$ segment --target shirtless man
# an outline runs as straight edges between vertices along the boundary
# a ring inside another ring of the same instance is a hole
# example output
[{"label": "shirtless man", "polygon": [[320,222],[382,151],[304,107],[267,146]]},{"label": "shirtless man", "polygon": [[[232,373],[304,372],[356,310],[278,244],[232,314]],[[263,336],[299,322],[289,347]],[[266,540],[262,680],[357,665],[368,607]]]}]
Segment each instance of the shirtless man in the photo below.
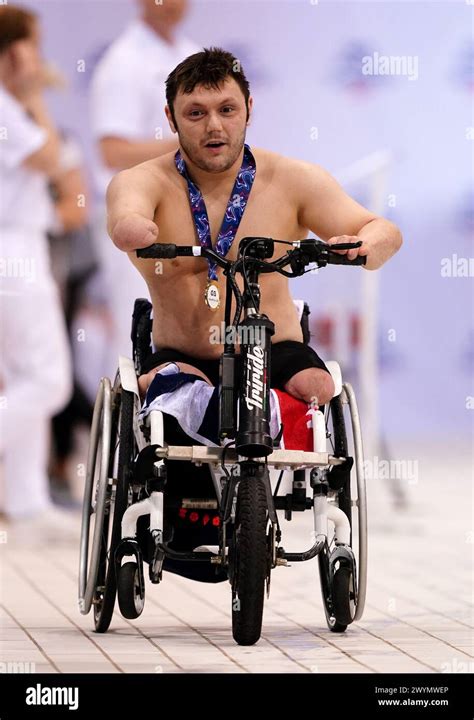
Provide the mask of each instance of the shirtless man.
[{"label": "shirtless man", "polygon": [[[204,297],[211,275],[205,260],[181,258],[157,264],[153,259],[137,259],[135,251],[157,242],[185,245],[198,244],[195,215],[191,210],[188,179],[200,190],[207,211],[211,243],[215,246],[227,207],[234,196],[236,178],[249,158],[243,144],[253,105],[248,83],[239,62],[230,53],[213,48],[188,57],[173,70],[166,82],[167,105],[165,110],[172,131],[178,134],[181,157],[185,164],[185,174],[180,174],[174,151],[121,172],[109,184],[107,197],[109,234],[117,247],[125,252],[148,284],[154,312],[153,341],[157,349],[139,380],[140,390],[144,392],[154,374],[167,363],[175,360],[182,370],[200,375],[212,384],[216,384],[221,346],[210,342],[212,327],[220,327],[224,319],[224,301],[215,311],[206,305]],[[373,214],[349,197],[329,174],[317,165],[291,159],[263,149],[252,148],[250,155],[255,174],[233,242],[227,253],[227,258],[236,259],[240,238],[247,236],[264,236],[290,240],[304,239],[310,230],[329,243],[363,241],[360,248],[342,252],[353,260],[358,254],[367,256],[365,268],[374,271],[398,251],[402,242],[400,231],[394,224]],[[275,334],[272,339],[271,384],[306,402],[328,403],[334,392],[334,383],[323,362],[312,349],[303,344],[301,326],[289,291],[288,278],[275,273],[261,276],[261,310],[275,322]],[[217,268],[217,283],[221,299],[225,297],[225,278]],[[276,245],[275,258],[285,253],[286,247]]]}]

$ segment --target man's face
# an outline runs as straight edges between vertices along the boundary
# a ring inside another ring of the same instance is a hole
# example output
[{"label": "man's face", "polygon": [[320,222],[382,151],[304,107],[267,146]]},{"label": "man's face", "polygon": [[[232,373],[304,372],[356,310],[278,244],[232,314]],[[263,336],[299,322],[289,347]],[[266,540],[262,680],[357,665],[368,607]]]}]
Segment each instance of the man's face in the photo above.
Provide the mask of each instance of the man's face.
[{"label": "man's face", "polygon": [[[171,128],[177,131],[181,147],[196,166],[205,171],[218,173],[229,169],[236,161],[242,151],[248,122],[244,95],[235,80],[229,77],[217,88],[209,88],[199,85],[189,94],[179,91],[174,103],[174,111],[177,127],[174,126],[168,106],[166,111]],[[252,98],[249,98],[249,114],[252,106]]]}]

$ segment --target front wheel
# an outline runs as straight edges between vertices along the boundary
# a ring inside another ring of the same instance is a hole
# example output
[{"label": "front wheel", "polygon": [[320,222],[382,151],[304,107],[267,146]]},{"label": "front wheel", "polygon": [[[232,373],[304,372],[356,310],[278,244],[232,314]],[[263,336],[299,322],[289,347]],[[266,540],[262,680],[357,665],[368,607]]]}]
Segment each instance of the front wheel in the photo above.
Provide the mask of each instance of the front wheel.
[{"label": "front wheel", "polygon": [[144,589],[141,585],[138,565],[136,562],[130,561],[121,566],[118,573],[117,584],[117,592],[120,611],[123,616],[128,619],[137,619],[141,614],[144,607]]},{"label": "front wheel", "polygon": [[265,487],[263,474],[268,472],[268,468],[251,463],[243,469],[237,492],[237,501],[234,531],[229,550],[231,566],[230,570],[232,587],[232,628],[234,640],[240,645],[253,645],[260,639],[262,624],[265,587],[268,571],[268,551],[267,532],[268,518]]}]

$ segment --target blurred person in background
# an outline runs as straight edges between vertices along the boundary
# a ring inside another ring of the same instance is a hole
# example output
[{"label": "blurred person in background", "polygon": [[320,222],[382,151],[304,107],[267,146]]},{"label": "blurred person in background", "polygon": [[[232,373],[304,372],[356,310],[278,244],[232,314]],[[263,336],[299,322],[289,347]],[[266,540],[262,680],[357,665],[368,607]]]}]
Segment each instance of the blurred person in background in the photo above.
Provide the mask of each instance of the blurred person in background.
[{"label": "blurred person in background", "polygon": [[93,343],[95,353],[100,361],[101,353],[94,336],[99,335],[99,342],[104,348],[108,345],[111,326],[103,284],[100,280],[99,264],[91,234],[86,201],[88,190],[83,169],[83,152],[79,143],[70,132],[60,131],[59,168],[49,185],[55,211],[55,224],[48,234],[50,245],[53,275],[59,286],[70,343],[73,362],[73,394],[67,406],[52,419],[53,438],[50,467],[50,492],[55,503],[73,508],[79,504],[74,499],[74,490],[68,465],[76,449],[75,431],[78,426],[82,425],[88,428],[92,421],[93,407],[96,385],[95,376],[93,381],[94,389],[92,396],[88,391],[87,377],[81,368],[95,368],[95,363],[82,355],[82,344],[87,340],[87,351]]},{"label": "blurred person in background", "polygon": [[47,468],[51,417],[65,406],[71,394],[71,371],[68,344],[57,287],[51,273],[46,232],[53,218],[48,183],[58,170],[60,138],[46,107],[43,95],[49,80],[40,50],[40,29],[35,14],[18,7],[6,5],[0,7],[0,187],[0,375],[2,402],[0,411],[3,475],[2,510],[8,521],[30,537],[33,530],[65,533],[71,526],[70,515],[55,509],[49,495]]},{"label": "blurred person in background", "polygon": [[198,46],[179,34],[179,26],[188,9],[188,0],[167,0],[160,5],[153,0],[136,0],[140,15],[110,46],[96,68],[92,83],[91,105],[93,134],[98,143],[99,159],[95,175],[100,204],[97,228],[99,248],[115,330],[115,342],[112,343],[108,371],[112,377],[117,366],[118,354],[131,355],[130,327],[134,300],[138,297],[149,297],[148,289],[140,275],[134,271],[127,259],[110,241],[106,227],[105,194],[109,182],[117,172],[177,149],[177,142],[169,129],[164,110],[166,104],[165,81],[172,69],[187,56],[198,51]]}]

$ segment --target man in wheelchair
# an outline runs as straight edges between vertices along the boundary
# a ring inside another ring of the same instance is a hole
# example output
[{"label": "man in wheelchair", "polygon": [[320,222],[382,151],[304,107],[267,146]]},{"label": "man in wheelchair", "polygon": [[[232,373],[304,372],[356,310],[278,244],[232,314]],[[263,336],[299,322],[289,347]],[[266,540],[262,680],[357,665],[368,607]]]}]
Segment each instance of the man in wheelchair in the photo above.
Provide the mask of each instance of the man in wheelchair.
[{"label": "man in wheelchair", "polygon": [[[178,135],[179,150],[118,173],[108,188],[108,231],[115,245],[127,254],[148,285],[154,310],[153,342],[157,350],[144,367],[139,387],[144,394],[155,372],[169,362],[177,362],[180,369],[196,373],[212,384],[217,383],[220,345],[210,343],[211,328],[221,326],[224,316],[225,283],[221,269],[196,259],[161,263],[135,257],[135,251],[158,241],[185,245],[197,242],[231,259],[236,257],[239,238],[247,235],[281,237],[297,240],[311,231],[330,244],[361,240],[360,248],[343,252],[353,259],[359,254],[367,256],[366,269],[377,269],[399,249],[402,238],[396,225],[373,214],[350,198],[327,172],[317,165],[287,158],[269,151],[248,147],[244,141],[253,106],[248,83],[238,60],[223,49],[208,49],[187,58],[172,71],[166,82],[167,106],[165,110],[172,131]],[[326,403],[333,395],[334,383],[324,363],[312,348],[303,343],[301,326],[289,290],[288,279],[275,273],[261,278],[261,310],[277,320],[272,345],[272,385],[308,402]]]},{"label": "man in wheelchair", "polygon": [[[139,617],[144,603],[143,559],[148,562],[151,583],[160,583],[163,569],[208,582],[231,581],[233,634],[238,644],[254,644],[260,636],[265,585],[269,589],[271,568],[318,557],[326,618],[331,631],[341,632],[363,612],[366,572],[366,511],[360,426],[353,388],[330,370],[308,343],[307,313],[299,314],[289,292],[288,278],[300,276],[310,262],[362,265],[376,270],[398,250],[402,239],[397,227],[358,204],[321,167],[251,147],[244,143],[253,103],[241,64],[230,53],[212,47],[187,58],[168,76],[166,116],[179,141],[179,150],[118,173],[108,188],[108,230],[115,245],[127,254],[148,285],[151,301],[136,301],[132,331],[134,363],[120,367],[119,382],[112,391],[109,379],[102,379],[94,413],[83,514],[79,603],[84,614],[94,605],[96,631],[108,629],[117,592],[121,613],[128,618]],[[295,510],[314,510],[315,540],[308,551],[288,554],[283,547],[276,509],[284,510],[287,520]],[[351,467],[342,404],[350,406],[357,473],[357,504],[359,516],[359,565],[352,547]],[[279,444],[281,421],[273,422],[278,396],[301,407],[286,426],[301,428],[308,441],[305,446]],[[280,498],[270,485],[269,466],[293,470],[293,493]],[[215,328],[262,330],[261,339],[215,342]],[[92,560],[88,563],[88,537],[98,445],[102,452],[97,484]],[[305,469],[309,470],[313,498],[307,497]],[[323,240],[302,240],[310,230]],[[292,248],[285,255],[278,251],[279,243]],[[235,460],[229,461],[230,444],[235,444]],[[140,411],[134,406],[139,394],[144,403]],[[224,457],[237,471],[229,474]],[[327,417],[317,407],[328,403]],[[118,438],[118,466],[113,458]],[[224,474],[218,479],[214,470],[219,466]]]}]

